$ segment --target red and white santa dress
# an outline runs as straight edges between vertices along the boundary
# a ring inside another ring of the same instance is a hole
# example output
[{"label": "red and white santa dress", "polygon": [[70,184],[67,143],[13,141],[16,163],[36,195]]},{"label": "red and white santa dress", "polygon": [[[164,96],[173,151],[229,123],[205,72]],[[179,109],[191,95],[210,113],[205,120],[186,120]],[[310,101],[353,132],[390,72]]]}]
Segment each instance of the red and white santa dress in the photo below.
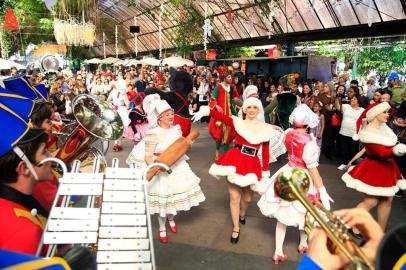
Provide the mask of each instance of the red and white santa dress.
[{"label": "red and white santa dress", "polygon": [[[271,125],[262,122],[256,119],[254,120],[243,119],[235,116],[227,116],[215,110],[209,110],[207,106],[202,106],[200,110],[204,115],[209,115],[215,119],[221,121],[228,126],[235,130],[236,134],[233,148],[224,153],[209,169],[209,173],[217,179],[225,179],[231,183],[243,187],[253,185],[252,187],[258,184],[262,177],[269,177],[269,142],[271,137],[275,132]],[[244,101],[243,110],[250,106],[255,106],[260,109],[260,101],[256,98],[251,97]],[[262,164],[258,156],[258,152],[261,146],[263,150]]]},{"label": "red and white santa dress", "polygon": [[[352,138],[356,140],[359,139],[363,144],[365,148],[365,158],[358,164],[349,168],[348,172],[343,175],[342,179],[346,184],[347,187],[352,188],[363,193],[374,196],[382,196],[389,197],[394,196],[399,189],[406,189],[406,181],[401,174],[399,169],[394,159],[394,155],[399,156],[406,154],[406,144],[397,144],[397,137],[391,129],[383,122],[378,128],[371,124],[369,124]],[[386,102],[382,102],[373,105],[366,109],[357,121],[357,131],[360,129],[362,120],[366,118],[367,122],[372,121],[379,114],[389,110],[392,107]]]}]

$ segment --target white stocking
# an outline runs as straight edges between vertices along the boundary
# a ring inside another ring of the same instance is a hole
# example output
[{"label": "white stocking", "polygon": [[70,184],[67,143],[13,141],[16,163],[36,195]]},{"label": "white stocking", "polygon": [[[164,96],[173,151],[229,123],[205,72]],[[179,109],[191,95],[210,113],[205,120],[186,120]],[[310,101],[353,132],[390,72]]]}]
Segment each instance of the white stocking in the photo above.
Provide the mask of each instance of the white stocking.
[{"label": "white stocking", "polygon": [[283,252],[283,245],[286,233],[287,226],[279,222],[278,221],[276,226],[275,243],[275,255],[280,255],[281,257],[284,253]]},{"label": "white stocking", "polygon": [[166,217],[162,217],[159,215],[158,214],[159,229],[160,233],[159,231],[161,237],[165,237],[166,235],[166,225],[165,227],[166,221]]},{"label": "white stocking", "polygon": [[169,223],[171,227],[177,226],[176,225],[176,224],[174,220],[174,215],[170,214],[167,215],[168,221]]},{"label": "white stocking", "polygon": [[300,243],[299,245],[303,247],[307,247],[308,245],[307,241],[308,237],[304,230],[300,230],[299,233],[300,231]]}]

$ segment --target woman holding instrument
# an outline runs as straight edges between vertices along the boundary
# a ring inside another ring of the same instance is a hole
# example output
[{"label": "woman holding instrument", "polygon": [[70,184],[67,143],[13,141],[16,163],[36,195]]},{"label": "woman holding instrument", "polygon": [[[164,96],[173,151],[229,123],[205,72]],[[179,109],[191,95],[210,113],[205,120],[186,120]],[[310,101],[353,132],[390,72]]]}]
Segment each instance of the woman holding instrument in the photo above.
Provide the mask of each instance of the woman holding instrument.
[{"label": "woman holding instrument", "polygon": [[314,137],[308,133],[308,129],[317,126],[319,121],[317,115],[313,113],[307,105],[303,104],[294,109],[289,119],[294,128],[286,130],[285,141],[289,162],[271,177],[271,181],[265,192],[261,197],[258,203],[259,208],[264,216],[273,217],[277,219],[275,242],[275,251],[273,258],[275,264],[286,261],[288,256],[283,253],[283,244],[286,232],[287,226],[294,226],[299,228],[300,234],[300,243],[297,250],[301,254],[305,253],[307,248],[307,237],[304,231],[306,209],[301,204],[299,201],[288,202],[283,200],[277,196],[274,190],[274,182],[281,171],[291,167],[304,169],[308,175],[310,180],[310,186],[307,196],[309,200],[313,202],[321,200],[325,208],[330,209],[330,201],[332,201],[325,188],[321,177],[317,169],[320,150]]},{"label": "woman holding instrument", "polygon": [[[196,206],[206,199],[199,185],[200,178],[195,175],[187,162],[188,156],[184,155],[171,166],[172,173],[160,173],[154,176],[149,183],[148,190],[150,209],[150,214],[158,214],[159,230],[159,241],[164,244],[168,243],[168,237],[166,231],[166,221],[168,220],[170,229],[174,234],[178,231],[173,217],[180,211],[188,211],[191,207]],[[146,96],[143,103],[144,109],[147,114],[150,127],[146,134],[145,140],[145,162],[149,165],[154,163],[155,159],[178,139],[182,137],[181,129],[179,125],[173,125],[174,117],[174,111],[165,100],[161,100],[158,94]]]}]

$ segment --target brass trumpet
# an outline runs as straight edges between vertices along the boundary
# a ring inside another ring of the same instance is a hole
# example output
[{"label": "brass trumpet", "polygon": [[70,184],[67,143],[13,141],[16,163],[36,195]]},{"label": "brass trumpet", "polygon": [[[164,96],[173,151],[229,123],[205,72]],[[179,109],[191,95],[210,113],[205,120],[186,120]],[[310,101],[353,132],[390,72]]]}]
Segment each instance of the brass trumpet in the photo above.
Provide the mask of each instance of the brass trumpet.
[{"label": "brass trumpet", "polygon": [[[344,223],[339,217],[335,217],[320,204],[317,209],[306,197],[310,184],[310,180],[304,170],[298,168],[294,168],[283,171],[279,174],[274,184],[274,188],[275,192],[281,199],[292,202],[298,199],[307,210],[306,217],[306,232],[308,235],[314,226],[309,220],[309,213],[326,233],[332,245],[330,251],[334,253],[338,250],[342,252],[350,261],[350,269],[354,269],[358,270],[365,269],[375,269],[374,265],[373,265],[355,241],[350,235],[349,231],[351,228]],[[346,243],[350,243],[355,252],[356,256],[350,251],[346,245]]]}]

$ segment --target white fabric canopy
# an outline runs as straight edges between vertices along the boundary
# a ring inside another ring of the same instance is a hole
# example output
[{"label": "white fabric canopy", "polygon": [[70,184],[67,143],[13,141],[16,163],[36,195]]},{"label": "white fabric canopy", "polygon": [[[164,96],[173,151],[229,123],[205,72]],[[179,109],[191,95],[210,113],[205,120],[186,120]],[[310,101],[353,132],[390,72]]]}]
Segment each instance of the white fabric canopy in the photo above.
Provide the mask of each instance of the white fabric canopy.
[{"label": "white fabric canopy", "polygon": [[120,61],[120,59],[112,57],[107,57],[109,58],[103,59],[99,62],[102,64],[113,64],[119,61]]},{"label": "white fabric canopy", "polygon": [[134,59],[133,59],[126,63],[126,66],[130,66],[135,65],[133,66],[140,64],[142,64],[141,61]]},{"label": "white fabric canopy", "polygon": [[128,61],[128,59],[124,59],[126,60],[120,60],[115,62],[114,65],[114,66],[125,65]]},{"label": "white fabric canopy", "polygon": [[155,58],[145,58],[141,60],[140,61],[141,65],[142,64],[154,66],[159,66],[161,61]]},{"label": "white fabric canopy", "polygon": [[0,57],[0,69],[11,69],[11,67],[15,67],[18,69],[16,70],[26,69],[26,67],[22,65],[10,60],[2,59]]},{"label": "white fabric canopy", "polygon": [[194,62],[188,59],[183,58],[178,56],[173,56],[163,59],[162,64],[165,65],[167,64],[168,66],[173,67],[180,67],[185,65],[188,66],[194,66]]},{"label": "white fabric canopy", "polygon": [[90,59],[83,61],[88,64],[97,64],[101,63],[102,60],[97,58],[94,58]]}]

